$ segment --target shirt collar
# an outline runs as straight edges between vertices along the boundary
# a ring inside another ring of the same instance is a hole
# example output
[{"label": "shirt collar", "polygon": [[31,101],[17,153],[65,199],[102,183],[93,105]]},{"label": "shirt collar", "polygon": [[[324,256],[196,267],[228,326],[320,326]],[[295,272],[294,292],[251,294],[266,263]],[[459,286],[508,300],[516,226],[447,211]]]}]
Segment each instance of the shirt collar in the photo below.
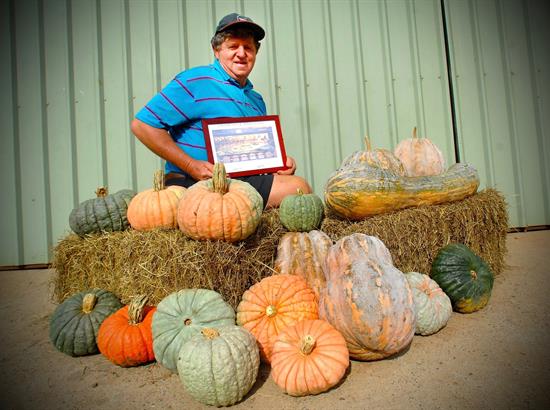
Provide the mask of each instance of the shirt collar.
[{"label": "shirt collar", "polygon": [[253,85],[249,79],[248,78],[244,86],[242,88],[238,81],[231,77],[224,69],[217,58],[214,61],[213,65],[216,70],[220,73],[225,80],[245,90],[249,90],[253,88]]}]

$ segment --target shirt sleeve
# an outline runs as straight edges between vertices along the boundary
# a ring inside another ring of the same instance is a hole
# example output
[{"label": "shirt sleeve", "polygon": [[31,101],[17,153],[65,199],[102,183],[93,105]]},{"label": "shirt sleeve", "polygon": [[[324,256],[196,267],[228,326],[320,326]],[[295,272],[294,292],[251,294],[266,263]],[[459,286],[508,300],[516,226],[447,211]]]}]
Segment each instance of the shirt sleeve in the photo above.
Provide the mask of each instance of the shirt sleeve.
[{"label": "shirt sleeve", "polygon": [[195,100],[184,84],[184,80],[178,75],[146,104],[136,115],[136,118],[155,128],[169,129],[173,127],[180,126],[184,124],[192,119],[195,106]]}]

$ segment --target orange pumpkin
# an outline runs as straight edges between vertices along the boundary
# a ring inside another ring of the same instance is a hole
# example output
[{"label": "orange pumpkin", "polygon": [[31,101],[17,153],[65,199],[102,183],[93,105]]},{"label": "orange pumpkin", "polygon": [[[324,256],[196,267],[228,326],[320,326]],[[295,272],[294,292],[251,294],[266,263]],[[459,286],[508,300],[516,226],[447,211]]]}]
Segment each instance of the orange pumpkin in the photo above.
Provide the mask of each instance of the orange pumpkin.
[{"label": "orange pumpkin", "polygon": [[338,383],[344,375],[349,365],[349,354],[344,337],[332,326],[324,320],[304,320],[282,330],[274,343],[271,364],[271,375],[276,384],[288,394],[294,396],[302,396],[324,392]]},{"label": "orange pumpkin", "polygon": [[128,207],[127,214],[127,218],[132,228],[139,230],[150,230],[156,228],[177,228],[177,212],[178,204],[186,188],[179,186],[164,186],[164,172],[160,170],[155,172],[153,187],[137,194],[131,201]]},{"label": "orange pumpkin", "polygon": [[445,160],[442,153],[439,149],[429,138],[417,138],[417,128],[414,126],[412,138],[401,141],[397,146],[394,151],[395,156],[400,160],[405,168],[407,175],[411,177],[416,176],[430,176],[442,174],[445,170]]},{"label": "orange pumpkin", "polygon": [[237,324],[247,329],[255,336],[259,346],[261,359],[266,362],[270,362],[273,344],[280,331],[286,327],[306,319],[318,319],[318,309],[315,295],[304,279],[298,276],[278,274],[263,279],[251,287],[243,293],[242,299],[237,308]]},{"label": "orange pumpkin", "polygon": [[320,318],[326,320],[339,330],[347,341],[350,357],[359,360],[376,360],[390,356],[406,348],[413,339],[415,328],[415,314],[412,293],[404,274],[393,266],[391,255],[385,245],[378,238],[359,233],[355,233],[339,240],[329,249],[325,264],[326,286],[320,297],[319,308]]},{"label": "orange pumpkin", "polygon": [[325,275],[323,269],[323,265],[329,248],[333,242],[324,232],[317,230],[313,230],[307,233],[303,232],[289,232],[284,234],[279,241],[276,259],[274,263],[274,269],[281,274],[293,274],[303,277],[314,292],[318,300],[320,292],[325,287]]},{"label": "orange pumpkin", "polygon": [[100,352],[112,362],[122,367],[129,367],[147,363],[155,360],[152,343],[152,335],[151,326],[152,318],[156,308],[152,306],[146,306],[147,300],[147,296],[138,296],[132,300],[130,304],[120,309],[104,320],[98,331],[97,344]]},{"label": "orange pumpkin", "polygon": [[263,210],[263,200],[260,194],[249,184],[243,181],[227,178],[225,168],[222,163],[215,163],[212,179],[197,182],[185,192],[178,210],[177,220],[180,230],[193,239],[200,240],[221,240],[229,242],[244,240],[255,231],[260,221]]}]

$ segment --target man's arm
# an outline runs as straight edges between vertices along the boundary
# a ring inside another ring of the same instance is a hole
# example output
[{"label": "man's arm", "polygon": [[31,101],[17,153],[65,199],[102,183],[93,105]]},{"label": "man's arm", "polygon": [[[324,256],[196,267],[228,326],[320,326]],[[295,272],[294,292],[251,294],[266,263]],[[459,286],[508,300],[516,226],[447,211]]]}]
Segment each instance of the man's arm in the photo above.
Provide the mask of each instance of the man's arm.
[{"label": "man's arm", "polygon": [[197,160],[192,158],[179,148],[167,131],[161,128],[155,128],[145,123],[138,119],[134,119],[131,124],[131,130],[136,137],[147,147],[154,153],[167,161],[172,163],[187,173],[195,180],[201,180],[213,177],[212,176],[213,165],[206,161]]}]

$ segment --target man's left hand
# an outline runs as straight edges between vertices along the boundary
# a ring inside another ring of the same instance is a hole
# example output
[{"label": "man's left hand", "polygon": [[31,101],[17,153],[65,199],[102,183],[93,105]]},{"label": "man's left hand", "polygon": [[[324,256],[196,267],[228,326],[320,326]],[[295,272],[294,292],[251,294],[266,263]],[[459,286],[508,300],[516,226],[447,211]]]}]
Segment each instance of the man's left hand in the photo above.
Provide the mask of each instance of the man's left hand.
[{"label": "man's left hand", "polygon": [[277,171],[277,174],[284,175],[293,175],[295,172],[296,168],[296,164],[295,160],[291,157],[287,156],[286,164],[285,164],[287,168],[282,170]]}]

